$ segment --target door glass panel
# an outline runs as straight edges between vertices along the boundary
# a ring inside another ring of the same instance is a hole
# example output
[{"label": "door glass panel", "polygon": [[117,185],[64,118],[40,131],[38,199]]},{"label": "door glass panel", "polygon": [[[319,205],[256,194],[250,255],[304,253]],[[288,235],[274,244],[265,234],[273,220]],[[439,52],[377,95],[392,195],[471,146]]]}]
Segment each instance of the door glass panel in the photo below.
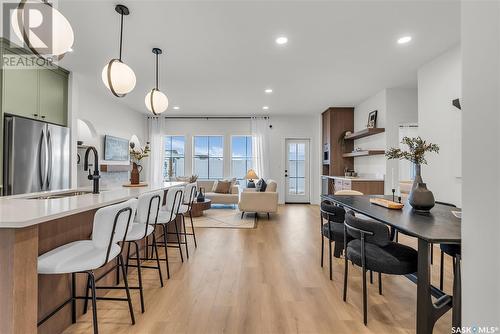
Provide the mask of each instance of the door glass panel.
[{"label": "door glass panel", "polygon": [[301,160],[303,161],[297,161],[297,177],[305,177],[305,161]]},{"label": "door glass panel", "polygon": [[303,178],[297,178],[296,194],[302,195],[305,194],[305,179]]},{"label": "door glass panel", "polygon": [[305,145],[304,143],[301,143],[297,144],[297,160],[301,160],[301,161],[305,160]]},{"label": "door glass panel", "polygon": [[296,194],[296,178],[290,177],[289,180],[289,193],[292,194]]}]

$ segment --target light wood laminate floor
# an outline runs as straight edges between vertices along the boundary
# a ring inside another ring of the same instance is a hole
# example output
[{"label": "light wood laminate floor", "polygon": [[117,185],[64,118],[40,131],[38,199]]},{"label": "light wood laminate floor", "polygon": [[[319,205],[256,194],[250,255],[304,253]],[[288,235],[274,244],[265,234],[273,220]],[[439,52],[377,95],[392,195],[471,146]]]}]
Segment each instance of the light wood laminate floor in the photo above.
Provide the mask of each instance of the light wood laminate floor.
[{"label": "light wood laminate floor", "polygon": [[[349,286],[347,303],[342,302],[343,260],[334,258],[334,272],[333,281],[329,281],[327,252],[325,250],[325,267],[320,267],[319,207],[311,205],[280,205],[279,214],[272,215],[270,221],[262,214],[255,229],[197,228],[198,248],[190,243],[190,259],[181,265],[176,249],[168,249],[171,257],[171,280],[165,280],[165,287],[160,289],[156,270],[144,270],[146,312],[141,314],[137,289],[132,292],[137,325],[131,326],[126,302],[98,301],[98,313],[100,333],[321,333],[415,333],[416,286],[404,277],[383,275],[383,296],[378,295],[376,275],[374,285],[368,285],[368,326],[364,326],[362,320],[361,277],[359,268],[350,266]],[[92,333],[92,320],[90,311],[64,333]],[[434,333],[450,333],[451,311],[436,323]],[[434,285],[439,285],[439,251],[436,245],[432,273]],[[451,259],[447,256],[445,290],[450,292],[452,287]],[[415,247],[416,241],[403,236],[399,241]],[[136,284],[136,273],[134,269],[128,274],[131,284]],[[119,295],[120,291],[113,291],[108,295]]]}]

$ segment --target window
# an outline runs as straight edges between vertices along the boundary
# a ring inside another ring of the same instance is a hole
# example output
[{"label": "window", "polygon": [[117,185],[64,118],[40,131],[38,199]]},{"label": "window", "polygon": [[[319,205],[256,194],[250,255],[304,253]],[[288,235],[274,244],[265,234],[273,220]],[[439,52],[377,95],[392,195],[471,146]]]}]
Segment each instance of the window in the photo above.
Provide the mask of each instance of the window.
[{"label": "window", "polygon": [[185,167],[185,138],[182,136],[165,136],[164,139],[165,156],[163,172],[164,180],[170,180],[175,177],[180,176],[184,176],[185,172],[184,165]]},{"label": "window", "polygon": [[248,170],[252,168],[252,136],[233,136],[231,146],[231,166],[232,176],[237,178],[239,180],[243,180]]},{"label": "window", "polygon": [[193,142],[194,144],[193,167],[193,173],[197,175],[201,179],[219,179],[223,177],[223,153],[224,149],[223,142],[223,136],[194,136]]}]

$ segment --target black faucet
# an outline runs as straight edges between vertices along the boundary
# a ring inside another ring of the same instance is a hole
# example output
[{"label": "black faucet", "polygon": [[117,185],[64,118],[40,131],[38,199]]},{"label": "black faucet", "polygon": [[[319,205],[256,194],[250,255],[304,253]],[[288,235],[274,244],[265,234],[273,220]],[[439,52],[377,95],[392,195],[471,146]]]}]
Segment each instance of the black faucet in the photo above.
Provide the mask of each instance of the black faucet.
[{"label": "black faucet", "polygon": [[[98,153],[95,147],[91,146],[89,146],[86,151],[85,153],[84,164],[84,169],[85,171],[89,170],[89,172],[88,179],[93,181],[93,193],[98,195],[99,191],[99,181],[100,177],[99,172],[98,157]],[[94,155],[94,170],[93,175],[89,169],[88,158],[90,151],[92,151]]]}]

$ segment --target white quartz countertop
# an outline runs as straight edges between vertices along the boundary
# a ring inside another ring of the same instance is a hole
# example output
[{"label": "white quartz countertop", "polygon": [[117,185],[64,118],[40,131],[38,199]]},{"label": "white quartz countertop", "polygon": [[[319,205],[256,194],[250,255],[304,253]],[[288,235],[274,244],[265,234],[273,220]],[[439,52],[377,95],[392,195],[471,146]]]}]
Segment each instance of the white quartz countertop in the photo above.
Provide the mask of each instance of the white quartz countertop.
[{"label": "white quartz countertop", "polygon": [[122,202],[148,192],[185,185],[183,182],[166,182],[161,185],[130,188],[125,187],[106,190],[102,190],[99,194],[92,194],[92,193],[69,197],[46,199],[31,199],[32,197],[58,194],[73,191],[88,191],[92,189],[88,188],[84,188],[18,195],[5,197],[0,197],[0,228],[22,228],[35,225],[56,219]]},{"label": "white quartz countertop", "polygon": [[338,176],[334,176],[322,175],[322,178],[326,178],[342,180],[357,181],[384,181],[384,179],[383,178],[371,177],[362,177],[364,176],[358,177],[352,177]]}]

